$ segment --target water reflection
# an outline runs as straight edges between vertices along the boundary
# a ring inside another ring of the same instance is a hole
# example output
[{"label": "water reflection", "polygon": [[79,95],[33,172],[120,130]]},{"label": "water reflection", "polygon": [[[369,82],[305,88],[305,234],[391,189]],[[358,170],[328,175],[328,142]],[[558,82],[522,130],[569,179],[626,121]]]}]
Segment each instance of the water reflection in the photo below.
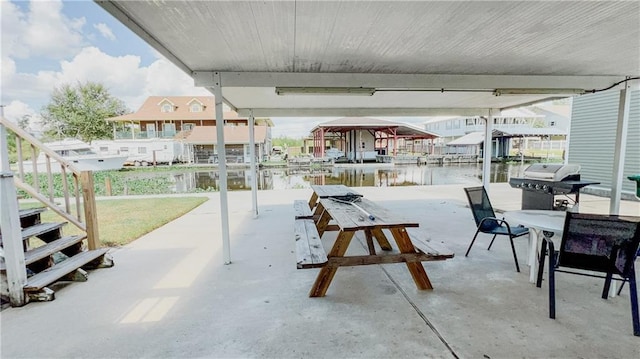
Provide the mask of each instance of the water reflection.
[{"label": "water reflection", "polygon": [[[324,185],[335,184],[343,184],[351,187],[372,186],[382,187],[389,186],[403,186],[457,184],[470,185],[481,184],[482,164],[461,164],[459,165],[433,166],[362,166],[340,167],[312,170],[290,169],[264,169],[258,171],[258,189],[283,189],[306,188],[314,184]],[[199,191],[219,191],[219,174],[218,170],[204,171],[196,171],[192,170],[183,172],[159,173],[148,174],[155,176],[168,176],[171,185],[169,192],[180,193]],[[491,177],[491,182],[506,182],[512,177],[517,177],[521,176],[523,169],[519,164],[497,164],[492,164]],[[241,170],[228,170],[227,189],[234,191],[251,189],[251,172],[248,168]]]}]

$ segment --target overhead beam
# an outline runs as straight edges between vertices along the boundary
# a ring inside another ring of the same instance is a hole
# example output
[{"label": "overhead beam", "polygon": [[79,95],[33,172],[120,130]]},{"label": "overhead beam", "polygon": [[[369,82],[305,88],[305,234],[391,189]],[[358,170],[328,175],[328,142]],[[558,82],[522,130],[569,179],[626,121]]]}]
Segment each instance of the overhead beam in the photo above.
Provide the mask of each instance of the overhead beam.
[{"label": "overhead beam", "polygon": [[375,116],[476,116],[485,115],[489,109],[487,108],[254,108],[250,109],[246,108],[239,108],[235,111],[242,117],[248,117],[252,109],[255,117],[352,117]]},{"label": "overhead beam", "polygon": [[[226,87],[363,87],[367,88],[409,90],[413,89],[438,90],[484,90],[507,89],[580,89],[589,90],[605,88],[625,78],[620,76],[548,76],[526,75],[459,75],[437,74],[384,74],[362,73],[304,73],[282,72],[220,72]],[[192,75],[196,86],[212,86],[214,71],[194,71]]]}]

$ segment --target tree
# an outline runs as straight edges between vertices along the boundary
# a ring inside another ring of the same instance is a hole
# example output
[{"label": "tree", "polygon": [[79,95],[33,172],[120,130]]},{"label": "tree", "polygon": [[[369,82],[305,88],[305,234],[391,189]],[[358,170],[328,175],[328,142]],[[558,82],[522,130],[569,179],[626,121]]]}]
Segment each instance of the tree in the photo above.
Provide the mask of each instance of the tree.
[{"label": "tree", "polygon": [[27,114],[25,115],[23,115],[17,122],[18,126],[22,129],[28,131],[31,119],[31,115]]},{"label": "tree", "polygon": [[109,138],[111,134],[111,127],[104,119],[117,116],[130,112],[125,106],[123,101],[112,96],[108,91],[105,86],[99,83],[88,82],[86,83],[79,83],[75,86],[65,84],[53,91],[50,102],[42,109],[42,116],[46,129],[46,134],[51,137],[60,138],[66,137],[79,138],[86,142],[96,139]]}]

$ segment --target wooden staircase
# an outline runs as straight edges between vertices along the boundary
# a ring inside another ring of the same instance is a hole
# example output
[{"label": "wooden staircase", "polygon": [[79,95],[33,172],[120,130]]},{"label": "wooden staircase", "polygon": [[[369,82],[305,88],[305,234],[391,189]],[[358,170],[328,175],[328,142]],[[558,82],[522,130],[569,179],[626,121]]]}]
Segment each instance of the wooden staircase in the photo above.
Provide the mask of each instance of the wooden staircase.
[{"label": "wooden staircase", "polygon": [[[46,301],[55,299],[55,292],[47,287],[59,281],[87,281],[87,275],[86,270],[112,266],[113,262],[107,252],[109,248],[102,248],[91,250],[84,249],[83,241],[87,239],[86,235],[73,235],[63,236],[62,231],[67,222],[47,223],[41,223],[41,213],[47,209],[45,207],[19,210],[19,214],[24,252],[24,258],[27,274],[27,282],[24,289],[28,301]],[[0,261],[0,276],[3,284],[3,288],[7,288],[6,268],[4,261]],[[0,244],[3,236],[0,232]],[[9,293],[2,293],[5,297]]]},{"label": "wooden staircase", "polygon": [[[80,171],[15,124],[0,116],[0,208],[0,297],[10,302],[12,306],[21,306],[31,301],[47,301],[55,299],[55,293],[50,287],[58,281],[86,281],[88,269],[114,266],[107,248],[100,248],[94,191],[93,174],[87,171]],[[19,209],[16,188],[20,189],[28,196],[40,202],[44,208]],[[7,143],[8,136],[14,136],[17,152],[16,170],[12,170],[9,163]],[[46,171],[38,173],[37,166],[33,166],[33,173],[27,173],[23,164],[27,161],[34,163],[41,152],[46,159]],[[41,215],[46,209],[56,213],[62,222],[42,223]],[[63,235],[63,228],[69,223],[81,230],[79,235]],[[58,166],[60,177],[54,181],[54,166]]]}]

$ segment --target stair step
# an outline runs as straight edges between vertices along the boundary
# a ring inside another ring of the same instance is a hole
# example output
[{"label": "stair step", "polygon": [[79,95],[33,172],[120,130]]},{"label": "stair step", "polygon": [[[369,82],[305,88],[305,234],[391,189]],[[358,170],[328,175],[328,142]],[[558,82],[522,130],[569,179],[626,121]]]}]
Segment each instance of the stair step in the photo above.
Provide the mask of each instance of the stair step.
[{"label": "stair step", "polygon": [[[64,249],[85,239],[87,237],[83,235],[74,235],[70,236],[64,237],[52,242],[25,252],[25,264],[27,265],[33,263],[50,255],[60,251]],[[6,270],[4,262],[0,262],[0,270]]]},{"label": "stair step", "polygon": [[59,222],[55,223],[42,223],[26,228],[22,230],[22,235],[23,241],[31,237],[41,235],[58,229],[67,224],[66,222]]},{"label": "stair step", "polygon": [[49,285],[68,274],[105,254],[110,248],[101,248],[95,250],[83,252],[73,256],[27,279],[27,283],[24,288],[25,292],[36,292]]},{"label": "stair step", "polygon": [[39,214],[47,210],[45,207],[36,207],[38,208],[33,208],[23,209],[19,210],[19,218],[23,218]]}]

